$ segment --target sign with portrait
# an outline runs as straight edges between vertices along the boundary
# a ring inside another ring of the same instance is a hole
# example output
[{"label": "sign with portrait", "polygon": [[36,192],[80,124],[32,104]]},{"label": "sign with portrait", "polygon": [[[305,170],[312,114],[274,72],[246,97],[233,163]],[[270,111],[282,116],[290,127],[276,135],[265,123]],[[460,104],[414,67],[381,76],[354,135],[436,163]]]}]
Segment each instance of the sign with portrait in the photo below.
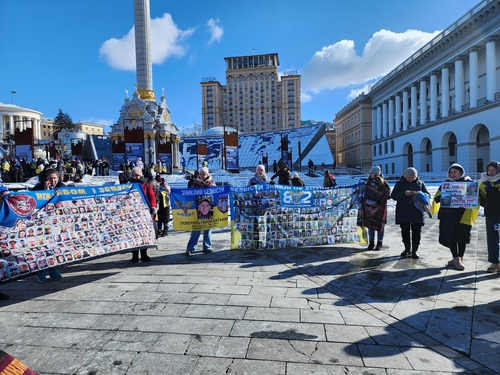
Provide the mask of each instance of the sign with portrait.
[{"label": "sign with portrait", "polygon": [[221,186],[219,187],[193,188],[185,189],[171,189],[170,196],[174,230],[195,231],[228,226],[229,196],[230,186]]},{"label": "sign with portrait", "polygon": [[119,185],[96,187],[70,187],[47,191],[13,192],[5,196],[0,212],[1,225],[0,230],[0,283],[14,280],[20,277],[34,274],[42,270],[112,254],[156,246],[155,231],[147,200],[141,187],[136,184],[124,184]]},{"label": "sign with portrait", "polygon": [[441,193],[440,204],[442,208],[454,208],[477,209],[479,208],[479,193],[478,182],[474,181],[456,181],[458,182],[451,181],[447,181],[441,184]]},{"label": "sign with portrait", "polygon": [[366,243],[366,231],[357,225],[358,215],[360,208],[360,200],[365,183],[341,186],[329,189],[317,187],[300,187],[264,184],[247,187],[231,187],[231,249],[268,249],[307,246],[326,245],[340,243]]}]

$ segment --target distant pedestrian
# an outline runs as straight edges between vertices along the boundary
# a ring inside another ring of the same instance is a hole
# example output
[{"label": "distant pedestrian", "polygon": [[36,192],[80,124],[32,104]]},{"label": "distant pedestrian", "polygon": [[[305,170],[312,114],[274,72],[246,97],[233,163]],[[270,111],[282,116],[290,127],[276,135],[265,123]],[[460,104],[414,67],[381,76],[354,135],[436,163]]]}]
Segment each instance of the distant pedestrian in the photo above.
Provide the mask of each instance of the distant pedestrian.
[{"label": "distant pedestrian", "polygon": [[424,182],[418,179],[418,171],[411,167],[406,169],[404,173],[394,187],[391,194],[391,198],[397,201],[396,208],[396,213],[395,217],[396,223],[400,225],[401,231],[402,241],[404,245],[404,251],[399,255],[402,257],[412,257],[412,259],[419,259],[418,249],[421,237],[421,229],[424,224],[425,217],[425,213],[417,208],[414,201],[419,191],[429,194]]},{"label": "distant pedestrian", "polygon": [[278,170],[278,164],[276,160],[274,160],[272,165],[273,167],[273,173],[276,173]]},{"label": "distant pedestrian", "polygon": [[337,183],[335,177],[331,174],[329,170],[327,170],[324,172],[324,176],[323,187],[327,188],[331,188],[337,186]]},{"label": "distant pedestrian", "polygon": [[[453,259],[448,262],[448,265],[454,267],[462,272],[465,268],[463,261],[466,247],[466,244],[470,243],[471,231],[472,226],[477,217],[478,210],[462,208],[454,208],[440,207],[438,212],[439,226],[439,243],[444,246],[450,249]],[[459,163],[454,163],[449,167],[446,181],[453,182],[473,182],[469,176],[466,176],[464,168]],[[441,185],[433,198],[436,204],[441,202]]]},{"label": "distant pedestrian", "polygon": [[309,174],[313,174],[314,172],[314,163],[311,158],[308,162]]},{"label": "distant pedestrian", "polygon": [[493,273],[500,272],[500,228],[498,227],[500,224],[500,163],[493,161],[487,164],[487,172],[482,174],[479,188],[481,205],[484,206],[484,215],[486,219],[486,231],[488,254],[488,261],[492,264],[486,271]]},{"label": "distant pedestrian", "polygon": [[293,186],[303,186],[304,188],[305,184],[304,181],[299,177],[298,173],[294,173],[294,174],[291,180]]}]

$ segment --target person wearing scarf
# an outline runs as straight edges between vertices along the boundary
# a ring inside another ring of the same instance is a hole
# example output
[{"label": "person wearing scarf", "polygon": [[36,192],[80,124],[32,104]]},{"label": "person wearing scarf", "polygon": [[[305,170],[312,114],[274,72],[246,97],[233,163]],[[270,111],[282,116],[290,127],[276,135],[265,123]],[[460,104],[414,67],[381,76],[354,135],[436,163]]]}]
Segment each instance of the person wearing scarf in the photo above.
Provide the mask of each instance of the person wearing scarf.
[{"label": "person wearing scarf", "polygon": [[[465,270],[463,259],[466,247],[466,244],[470,243],[471,231],[472,226],[477,217],[478,209],[454,208],[446,208],[440,207],[438,212],[439,226],[439,243],[444,246],[450,249],[453,259],[448,262],[448,266],[452,266],[461,271]],[[465,175],[465,170],[460,164],[454,163],[449,167],[446,181],[451,182],[470,182],[474,181],[470,177]],[[441,185],[434,197],[432,213],[436,211],[436,204],[441,202]]]},{"label": "person wearing scarf", "polygon": [[[207,187],[216,186],[216,184],[213,180],[211,176],[207,167],[203,167],[199,169],[198,177],[194,178],[190,181],[189,187],[194,188]],[[187,245],[186,256],[191,256],[196,250],[197,245],[201,232],[202,231],[192,231]],[[203,253],[212,253],[211,229],[203,230]]]},{"label": "person wearing scarf", "polygon": [[486,219],[486,229],[488,256],[488,261],[492,264],[486,271],[492,273],[500,272],[500,232],[499,228],[500,222],[500,163],[493,161],[488,163],[486,168],[487,172],[481,175],[479,189],[481,206],[484,206],[484,215]]},{"label": "person wearing scarf", "polygon": [[270,179],[267,175],[265,171],[265,166],[261,164],[260,164],[256,167],[256,171],[254,175],[249,181],[247,185],[248,186],[252,186],[265,183],[270,183]]}]

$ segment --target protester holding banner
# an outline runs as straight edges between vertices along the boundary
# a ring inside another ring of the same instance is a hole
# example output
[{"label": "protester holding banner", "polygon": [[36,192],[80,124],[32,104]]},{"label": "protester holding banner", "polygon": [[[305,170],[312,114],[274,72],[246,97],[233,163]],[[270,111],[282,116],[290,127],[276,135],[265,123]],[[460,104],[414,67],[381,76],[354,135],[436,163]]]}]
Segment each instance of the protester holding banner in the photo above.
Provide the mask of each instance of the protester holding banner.
[{"label": "protester holding banner", "polygon": [[492,264],[486,271],[493,273],[500,272],[500,185],[500,163],[494,161],[487,163],[487,172],[482,174],[479,187],[481,199],[481,205],[484,206],[484,215],[486,219],[486,230],[488,254],[488,261]]},{"label": "protester holding banner", "polygon": [[270,178],[267,175],[265,170],[265,166],[261,164],[260,164],[256,167],[256,171],[254,175],[249,181],[247,185],[248,186],[253,186],[258,184],[269,183],[271,182]]},{"label": "protester holding banner", "polygon": [[335,177],[331,174],[329,170],[327,170],[324,172],[324,176],[323,187],[328,188],[334,187],[338,185],[337,184]]},{"label": "protester holding banner", "polygon": [[[39,176],[39,180],[38,184],[34,186],[33,190],[55,190],[62,187],[67,186],[59,180],[59,176],[58,172],[54,169],[49,168],[40,172],[38,176]],[[51,280],[61,280],[62,276],[57,269],[53,268],[48,269],[48,274]],[[47,271],[42,271],[37,274],[38,281],[42,283],[46,283],[50,281],[47,277]]]},{"label": "protester holding banner", "polygon": [[160,185],[160,194],[158,206],[157,222],[158,230],[158,235],[162,237],[168,235],[168,224],[170,220],[170,207],[171,209],[170,193],[171,189],[168,183],[162,178]]},{"label": "protester holding banner", "polygon": [[[387,212],[387,199],[390,193],[390,187],[383,175],[380,167],[375,166],[370,169],[370,174],[367,180],[365,190],[365,195],[362,201],[363,211],[363,224],[368,230],[369,245],[367,250],[381,250],[383,246],[384,228],[386,222]],[[375,232],[377,232],[377,243],[375,247]]]},{"label": "protester holding banner", "polygon": [[299,177],[298,173],[294,173],[293,178],[291,180],[293,186],[300,186],[304,187],[305,185],[304,181]]},{"label": "protester holding banner", "polygon": [[[0,193],[2,200],[1,202],[0,200],[0,204],[3,204],[3,197],[9,194],[10,192],[7,187],[3,184],[1,178],[0,181]],[[6,300],[10,298],[9,296],[0,292],[0,300]]]},{"label": "protester holding banner", "polygon": [[[143,175],[142,168],[139,166],[132,168],[130,175],[130,182],[138,184],[141,184],[142,188],[149,203],[150,207],[150,212],[152,216],[156,215],[157,211],[157,203],[155,194],[153,188],[152,184],[148,183],[146,179]],[[149,262],[150,258],[147,254],[147,248],[142,248],[144,249],[140,249],[141,257],[141,262]],[[133,250],[132,252],[132,256],[131,263],[137,263],[139,259],[139,250]]]},{"label": "protester holding banner", "polygon": [[278,184],[283,185],[292,185],[291,181],[291,177],[290,173],[289,168],[286,164],[282,164],[282,168],[271,177],[271,181],[275,179],[274,178],[278,177]]},{"label": "protester holding banner", "polygon": [[[216,184],[213,180],[211,176],[207,167],[202,167],[199,171],[198,177],[192,180],[190,188],[194,188],[216,186]],[[186,255],[191,256],[196,250],[201,231],[192,231],[187,246]],[[203,253],[212,253],[211,229],[203,230]],[[197,202],[199,209],[198,208],[199,213],[208,217],[210,210],[205,214],[203,204],[204,206],[205,197],[200,197],[199,201]]]},{"label": "protester holding banner", "polygon": [[[478,209],[464,208],[463,206],[450,204],[448,201],[452,201],[450,196],[442,196],[443,189],[447,188],[450,182],[465,182],[464,186],[468,182],[473,182],[470,177],[465,175],[465,170],[460,164],[454,163],[449,167],[446,180],[439,188],[434,197],[432,213],[438,210],[439,228],[439,243],[444,246],[450,249],[453,259],[447,264],[454,267],[462,272],[465,268],[463,261],[466,245],[470,243],[471,229],[474,222],[477,217]],[[440,204],[439,209],[436,204]]]},{"label": "protester holding banner", "polygon": [[421,211],[415,204],[414,200],[419,191],[429,194],[424,182],[419,180],[417,170],[409,166],[401,177],[400,181],[396,182],[391,194],[391,198],[397,201],[395,218],[401,229],[402,241],[404,245],[404,251],[399,255],[402,257],[412,257],[412,259],[419,259],[418,249],[421,237],[421,229],[424,224],[425,216],[425,212]]}]

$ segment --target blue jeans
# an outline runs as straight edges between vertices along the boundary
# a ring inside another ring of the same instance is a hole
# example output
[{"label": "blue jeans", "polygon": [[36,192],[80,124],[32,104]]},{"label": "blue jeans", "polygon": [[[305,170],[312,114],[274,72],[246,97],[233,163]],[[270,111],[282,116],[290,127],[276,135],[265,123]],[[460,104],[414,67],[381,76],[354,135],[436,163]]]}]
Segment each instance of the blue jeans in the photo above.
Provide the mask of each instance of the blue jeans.
[{"label": "blue jeans", "polygon": [[500,216],[486,216],[486,234],[487,238],[488,260],[489,262],[495,264],[500,264],[500,231],[494,229],[494,224],[500,224]]},{"label": "blue jeans", "polygon": [[[370,228],[367,228],[368,232],[368,237],[369,241],[374,241],[375,239],[375,230]],[[377,234],[378,241],[383,242],[384,232],[377,232],[378,236]]]},{"label": "blue jeans", "polygon": [[[195,252],[196,250],[197,245],[199,237],[200,237],[201,231],[192,231],[188,242],[187,249],[187,250],[191,252]],[[204,230],[203,233],[203,250],[212,249],[211,234],[212,232],[210,228],[209,230]]]}]

